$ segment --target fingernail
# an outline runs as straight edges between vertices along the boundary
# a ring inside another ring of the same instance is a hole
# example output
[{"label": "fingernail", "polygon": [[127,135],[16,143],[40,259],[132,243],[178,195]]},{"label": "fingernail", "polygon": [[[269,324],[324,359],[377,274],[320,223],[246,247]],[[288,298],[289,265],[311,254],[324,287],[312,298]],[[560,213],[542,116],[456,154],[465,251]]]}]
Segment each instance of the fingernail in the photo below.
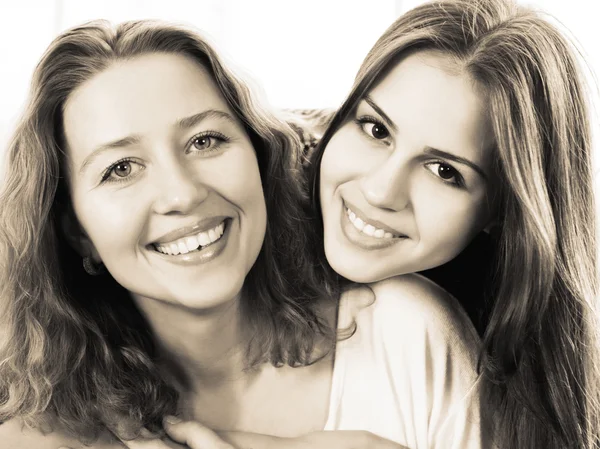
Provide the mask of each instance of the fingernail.
[{"label": "fingernail", "polygon": [[144,426],[140,431],[140,436],[144,438],[151,439],[153,439],[157,437],[158,436],[146,428]]},{"label": "fingernail", "polygon": [[169,415],[165,417],[164,420],[167,424],[171,424],[172,425],[180,423],[183,420],[177,416]]}]

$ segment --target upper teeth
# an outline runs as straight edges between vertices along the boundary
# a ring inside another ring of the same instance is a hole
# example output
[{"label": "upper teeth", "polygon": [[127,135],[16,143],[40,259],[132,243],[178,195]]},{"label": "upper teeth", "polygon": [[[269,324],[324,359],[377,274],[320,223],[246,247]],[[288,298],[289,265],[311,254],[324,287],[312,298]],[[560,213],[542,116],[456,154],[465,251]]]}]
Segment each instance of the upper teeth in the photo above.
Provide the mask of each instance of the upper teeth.
[{"label": "upper teeth", "polygon": [[346,207],[346,213],[350,221],[357,230],[366,235],[381,239],[389,239],[393,238],[393,234],[389,232],[382,229],[377,228],[370,224],[368,224],[360,218],[352,211]]},{"label": "upper teeth", "polygon": [[195,235],[181,238],[172,242],[159,244],[155,245],[157,251],[170,255],[186,254],[197,249],[201,246],[206,246],[220,239],[224,232],[225,223],[221,222],[220,224],[210,230],[201,232]]}]

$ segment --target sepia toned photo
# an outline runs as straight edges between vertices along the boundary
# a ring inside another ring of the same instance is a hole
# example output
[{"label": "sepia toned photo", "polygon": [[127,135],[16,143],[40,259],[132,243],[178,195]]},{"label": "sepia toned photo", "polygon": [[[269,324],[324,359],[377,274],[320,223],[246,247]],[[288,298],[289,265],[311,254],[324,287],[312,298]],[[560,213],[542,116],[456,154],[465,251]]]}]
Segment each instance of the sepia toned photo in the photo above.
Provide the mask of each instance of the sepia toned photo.
[{"label": "sepia toned photo", "polygon": [[600,317],[598,255],[599,51],[595,4],[581,0],[415,0],[341,1],[212,0],[126,1],[25,0],[0,4],[0,348],[0,449],[600,449]]}]

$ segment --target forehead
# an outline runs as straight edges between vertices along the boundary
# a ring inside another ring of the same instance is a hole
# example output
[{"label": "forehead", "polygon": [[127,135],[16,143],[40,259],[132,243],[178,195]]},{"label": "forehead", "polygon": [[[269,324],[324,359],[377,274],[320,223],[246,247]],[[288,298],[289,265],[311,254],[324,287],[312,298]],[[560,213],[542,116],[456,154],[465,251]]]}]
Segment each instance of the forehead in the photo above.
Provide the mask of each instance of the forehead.
[{"label": "forehead", "polygon": [[205,68],[195,61],[185,56],[176,54],[153,53],[143,55],[127,60],[117,61],[78,87],[68,98],[64,108],[64,129],[69,148],[91,147],[95,144],[121,138],[131,134],[142,134],[154,132],[161,126],[173,124],[177,119],[190,116],[208,108],[220,108],[228,112],[227,106],[215,82]]},{"label": "forehead", "polygon": [[[411,54],[400,60],[372,90],[369,95],[390,117],[398,127],[400,135],[413,136],[421,144],[444,150],[472,152],[492,147],[493,137],[486,107],[486,93],[484,87],[472,78],[455,58],[440,52],[422,51]],[[477,160],[488,156],[481,153]]]}]

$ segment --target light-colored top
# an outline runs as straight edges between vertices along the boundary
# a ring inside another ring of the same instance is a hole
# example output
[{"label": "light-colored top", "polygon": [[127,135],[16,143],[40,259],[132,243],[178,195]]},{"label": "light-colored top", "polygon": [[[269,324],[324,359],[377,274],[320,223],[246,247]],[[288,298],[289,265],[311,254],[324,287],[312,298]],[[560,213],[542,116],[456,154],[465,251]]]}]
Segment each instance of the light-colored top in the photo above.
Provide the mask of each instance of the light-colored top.
[{"label": "light-colored top", "polygon": [[[357,326],[353,336],[337,344],[328,417],[325,430],[365,430],[399,443],[411,449],[478,449],[484,447],[480,442],[478,387],[476,365],[479,340],[475,329],[457,301],[434,283],[419,275],[407,275],[352,289],[343,295],[340,303],[338,326],[342,333],[354,320]],[[76,440],[58,432],[44,435],[38,430],[23,430],[19,420],[12,420],[0,426],[0,449],[56,449],[63,444],[78,449],[86,447]],[[114,449],[121,446],[105,435],[91,446],[95,449]]]},{"label": "light-colored top", "polygon": [[346,293],[341,299],[338,328],[347,327],[354,318],[357,328],[352,337],[338,343],[334,367],[329,415],[325,430],[365,430],[414,449],[482,448],[479,418],[479,382],[476,372],[477,359],[480,342],[472,323],[456,299],[432,282],[419,275],[407,275],[379,282],[366,287],[358,287]]}]

